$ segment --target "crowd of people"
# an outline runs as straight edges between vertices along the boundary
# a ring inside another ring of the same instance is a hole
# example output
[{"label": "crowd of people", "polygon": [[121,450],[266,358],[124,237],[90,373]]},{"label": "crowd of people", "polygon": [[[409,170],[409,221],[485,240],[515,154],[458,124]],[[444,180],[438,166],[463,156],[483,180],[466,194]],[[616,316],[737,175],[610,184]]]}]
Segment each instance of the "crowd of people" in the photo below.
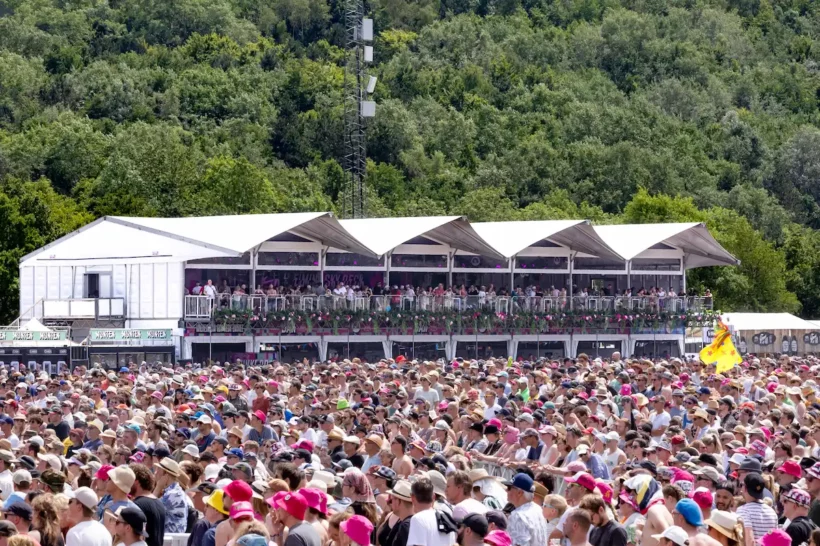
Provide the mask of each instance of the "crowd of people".
[{"label": "crowd of people", "polygon": [[538,546],[820,546],[820,360],[813,357],[750,358],[723,375],[695,360],[623,360],[617,352],[610,359],[504,360],[409,361],[405,360],[277,363],[261,367],[214,363],[169,367],[136,364],[113,371],[78,367],[55,377],[28,370],[0,369],[0,503],[0,546],[161,546],[180,537],[190,546]]},{"label": "crowd of people", "polygon": [[[535,284],[515,287],[511,290],[505,287],[496,288],[494,284],[465,284],[446,286],[442,283],[427,286],[408,284],[385,285],[379,281],[372,287],[365,284],[347,284],[340,282],[333,286],[314,285],[294,286],[283,286],[272,283],[258,285],[253,291],[245,284],[238,283],[232,288],[224,278],[218,288],[210,279],[204,285],[197,281],[187,294],[211,297],[218,307],[237,307],[262,306],[261,298],[272,300],[270,304],[276,306],[275,299],[300,298],[304,296],[327,299],[327,308],[354,308],[364,299],[364,308],[383,309],[387,307],[426,310],[437,310],[443,308],[470,309],[484,307],[497,307],[497,303],[506,299],[511,309],[528,310],[542,310],[545,299],[549,309],[571,308],[571,301],[578,308],[590,307],[590,299],[608,298],[613,300],[619,297],[622,301],[609,303],[609,308],[621,307],[625,309],[634,307],[628,300],[641,301],[641,308],[661,310],[683,310],[686,306],[685,293],[678,293],[673,286],[666,288],[659,286],[627,288],[619,291],[611,283],[593,287],[576,286],[573,294],[569,294],[566,287],[542,286]],[[697,297],[704,299],[704,305],[711,305],[712,294],[707,290]],[[248,296],[258,296],[261,301],[255,303]]]}]

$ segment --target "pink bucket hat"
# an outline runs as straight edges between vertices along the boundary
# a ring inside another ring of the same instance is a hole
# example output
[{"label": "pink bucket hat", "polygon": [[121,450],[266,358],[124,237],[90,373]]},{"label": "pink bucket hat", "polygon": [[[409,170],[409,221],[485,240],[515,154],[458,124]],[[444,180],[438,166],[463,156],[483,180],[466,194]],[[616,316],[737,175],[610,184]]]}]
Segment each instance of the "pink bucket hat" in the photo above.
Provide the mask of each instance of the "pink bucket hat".
[{"label": "pink bucket hat", "polygon": [[300,490],[300,492],[307,502],[307,507],[316,510],[327,517],[327,497],[324,492],[317,488],[304,488]]},{"label": "pink bucket hat", "polygon": [[769,532],[760,539],[761,546],[791,546],[791,538],[783,529],[776,529]]},{"label": "pink bucket hat", "polygon": [[493,530],[484,538],[484,542],[493,546],[511,546],[512,543],[511,538],[505,531],[499,530]]},{"label": "pink bucket hat", "polygon": [[374,527],[372,523],[368,519],[363,516],[355,515],[340,524],[340,530],[348,536],[352,542],[361,546],[370,546],[370,537]]}]

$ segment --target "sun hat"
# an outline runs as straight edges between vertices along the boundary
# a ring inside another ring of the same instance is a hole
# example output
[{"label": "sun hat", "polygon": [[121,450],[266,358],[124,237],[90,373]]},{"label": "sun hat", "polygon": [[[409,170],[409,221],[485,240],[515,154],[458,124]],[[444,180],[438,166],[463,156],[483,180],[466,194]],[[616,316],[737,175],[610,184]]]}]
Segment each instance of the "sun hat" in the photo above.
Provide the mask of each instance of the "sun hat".
[{"label": "sun hat", "polygon": [[216,489],[208,496],[203,499],[204,504],[213,508],[223,515],[229,515],[229,511],[224,508],[224,491],[220,489]]},{"label": "sun hat", "polygon": [[325,492],[315,488],[304,488],[299,490],[307,503],[307,507],[315,510],[326,516],[327,514],[327,496]]},{"label": "sun hat", "polygon": [[716,510],[711,511],[711,518],[704,522],[706,525],[722,534],[728,538],[740,542],[736,528],[738,522],[738,518],[737,514],[731,512]]},{"label": "sun hat", "polygon": [[802,477],[802,469],[797,461],[787,460],[777,468],[777,471],[782,472],[785,474],[795,477],[799,479]]},{"label": "sun hat", "polygon": [[112,469],[108,472],[109,479],[122,491],[130,495],[134,482],[137,480],[133,470],[126,466],[119,466]]},{"label": "sun hat", "polygon": [[154,463],[154,466],[161,469],[171,475],[175,477],[179,477],[181,470],[179,464],[174,460],[168,457],[164,457],[166,458],[161,459],[159,463]]},{"label": "sun hat", "polygon": [[340,530],[348,536],[352,542],[361,546],[369,546],[371,534],[374,528],[373,524],[365,517],[360,515],[353,515],[348,520],[344,521],[340,524]]},{"label": "sun hat", "polygon": [[186,454],[191,456],[196,459],[199,459],[200,455],[199,450],[196,445],[192,444],[188,444],[183,447],[182,452]]},{"label": "sun hat", "polygon": [[797,505],[806,507],[810,506],[811,502],[811,495],[806,491],[802,489],[795,487],[784,493],[781,500],[787,500],[792,502]]},{"label": "sun hat", "polygon": [[241,502],[235,502],[231,505],[230,510],[230,519],[234,521],[247,518],[254,519],[254,512],[253,507],[251,503],[246,501]]},{"label": "sun hat", "polygon": [[409,481],[405,480],[400,480],[395,483],[393,487],[388,493],[393,496],[401,500],[408,502],[412,502],[411,489],[411,485]]}]

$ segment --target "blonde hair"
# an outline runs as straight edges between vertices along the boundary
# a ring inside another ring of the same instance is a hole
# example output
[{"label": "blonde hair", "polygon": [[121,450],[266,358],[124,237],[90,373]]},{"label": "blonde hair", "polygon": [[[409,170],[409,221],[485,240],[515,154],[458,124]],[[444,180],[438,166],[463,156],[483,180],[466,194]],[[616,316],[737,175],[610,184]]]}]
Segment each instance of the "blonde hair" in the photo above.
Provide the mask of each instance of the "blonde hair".
[{"label": "blonde hair", "polygon": [[32,506],[33,516],[32,521],[34,529],[39,531],[45,542],[49,544],[57,544],[61,538],[61,530],[59,522],[59,516],[56,502],[53,494],[46,493],[38,496],[32,501]]},{"label": "blonde hair", "polygon": [[549,504],[551,508],[555,509],[559,518],[566,512],[568,506],[566,501],[564,497],[553,494],[549,494],[544,499],[544,504]]},{"label": "blonde hair", "polygon": [[33,539],[26,535],[17,534],[7,538],[7,542],[8,546],[38,546]]},{"label": "blonde hair", "polygon": [[270,540],[270,535],[264,524],[255,520],[243,522],[238,526],[231,540],[234,543],[243,536],[250,534],[255,534],[263,536],[267,542]]}]

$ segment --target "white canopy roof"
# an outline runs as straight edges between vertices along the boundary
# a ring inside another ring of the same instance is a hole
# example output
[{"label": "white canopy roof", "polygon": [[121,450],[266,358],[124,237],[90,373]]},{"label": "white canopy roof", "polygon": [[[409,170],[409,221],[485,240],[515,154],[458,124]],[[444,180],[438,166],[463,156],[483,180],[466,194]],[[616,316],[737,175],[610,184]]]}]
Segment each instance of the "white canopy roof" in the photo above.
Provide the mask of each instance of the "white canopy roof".
[{"label": "white canopy roof", "polygon": [[20,265],[48,264],[53,265],[92,265],[97,264],[177,262],[204,258],[237,257],[270,238],[288,232],[340,249],[371,255],[371,251],[346,232],[330,212],[177,218],[104,217],[24,257]]},{"label": "white canopy roof", "polygon": [[437,217],[377,218],[341,220],[341,224],[348,232],[378,255],[382,255],[416,237],[424,236],[456,249],[488,257],[505,258],[483,239],[462,216],[443,216]]},{"label": "white canopy roof", "polygon": [[818,327],[811,322],[800,318],[788,313],[727,313],[723,315],[724,323],[732,329],[736,331],[744,331],[748,330],[757,331],[768,331],[780,329],[785,330],[813,330]]},{"label": "white canopy roof", "polygon": [[563,246],[592,256],[622,259],[617,253],[604,242],[587,220],[552,220],[550,221],[519,221],[472,223],[473,227],[477,233],[501,254],[507,258],[513,257],[525,249],[541,241],[546,239]]},{"label": "white canopy roof", "polygon": [[347,232],[330,212],[296,213],[172,218],[148,218],[110,217],[115,221],[179,238],[191,240],[230,252],[241,254],[277,235],[287,232],[339,249],[366,254],[370,254],[369,250]]},{"label": "white canopy roof", "polygon": [[686,268],[727,265],[736,265],[740,262],[721,246],[712,236],[703,223],[672,223],[668,224],[635,224],[595,226],[594,229],[605,243],[626,260],[631,260],[657,244],[664,244],[682,250],[686,256]]},{"label": "white canopy roof", "polygon": [[51,329],[42,324],[37,318],[31,318],[27,323],[20,327],[20,330],[28,331],[47,332],[51,331]]}]

